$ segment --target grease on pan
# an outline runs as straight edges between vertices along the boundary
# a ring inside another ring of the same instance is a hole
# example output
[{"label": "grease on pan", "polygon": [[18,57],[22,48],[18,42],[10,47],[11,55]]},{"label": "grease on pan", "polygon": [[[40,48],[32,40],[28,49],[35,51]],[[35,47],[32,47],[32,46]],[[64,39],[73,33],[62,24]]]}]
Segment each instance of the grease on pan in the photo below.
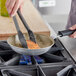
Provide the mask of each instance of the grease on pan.
[{"label": "grease on pan", "polygon": [[[53,43],[53,42],[49,36],[39,34],[35,34],[35,36],[37,43],[38,44],[40,48],[44,48],[52,45]],[[21,47],[22,49],[20,42],[18,38],[18,35],[14,36],[12,36],[12,43],[11,41],[12,45],[19,47]],[[26,39],[26,41],[30,39],[29,38],[28,34],[24,34],[24,36]]]}]

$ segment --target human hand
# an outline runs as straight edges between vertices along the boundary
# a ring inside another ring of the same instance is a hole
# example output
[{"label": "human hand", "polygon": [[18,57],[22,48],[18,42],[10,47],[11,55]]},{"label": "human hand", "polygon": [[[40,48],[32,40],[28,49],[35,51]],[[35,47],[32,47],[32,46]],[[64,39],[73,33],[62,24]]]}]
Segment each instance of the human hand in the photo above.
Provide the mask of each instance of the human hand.
[{"label": "human hand", "polygon": [[[76,28],[76,24],[74,25],[68,29],[72,30],[75,30]],[[73,33],[73,34],[68,37],[75,38],[76,38],[76,32]]]},{"label": "human hand", "polygon": [[7,0],[6,2],[6,6],[7,10],[11,17],[15,15],[18,9],[20,9],[20,11],[22,11],[22,7],[24,2],[24,0]]}]

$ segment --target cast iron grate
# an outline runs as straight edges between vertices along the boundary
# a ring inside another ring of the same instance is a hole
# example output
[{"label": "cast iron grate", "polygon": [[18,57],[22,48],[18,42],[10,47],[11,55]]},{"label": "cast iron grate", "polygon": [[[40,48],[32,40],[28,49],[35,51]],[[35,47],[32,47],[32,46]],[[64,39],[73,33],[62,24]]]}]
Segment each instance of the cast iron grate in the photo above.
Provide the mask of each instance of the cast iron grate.
[{"label": "cast iron grate", "polygon": [[[55,39],[55,45],[46,53],[39,56],[30,56],[20,55],[13,51],[7,43],[6,41],[1,41],[0,44],[0,67],[1,65],[0,70],[1,70],[0,72],[1,76],[56,76],[57,72],[58,72],[63,69],[66,65],[72,64],[74,63],[70,56],[67,52],[66,50],[62,45],[58,39]],[[51,67],[52,65],[53,63],[53,67]],[[58,66],[55,65],[59,64],[58,65]],[[22,60],[21,58],[22,56]]]},{"label": "cast iron grate", "polygon": [[[72,61],[71,57],[69,55],[61,44],[57,38],[55,41],[55,45],[46,53],[39,56],[34,56],[38,63],[39,64],[53,63],[62,62],[68,61]],[[13,60],[14,63],[15,61],[15,65],[32,65],[32,63],[31,56],[28,56],[22,55],[18,57],[18,55],[16,58],[17,53],[13,51],[7,43],[6,41],[1,41],[0,44],[0,58],[1,60],[0,61],[3,61],[0,63],[4,62],[8,62],[12,60]]]},{"label": "cast iron grate", "polygon": [[57,73],[57,76],[76,76],[76,66],[74,65],[70,65],[66,67]]}]

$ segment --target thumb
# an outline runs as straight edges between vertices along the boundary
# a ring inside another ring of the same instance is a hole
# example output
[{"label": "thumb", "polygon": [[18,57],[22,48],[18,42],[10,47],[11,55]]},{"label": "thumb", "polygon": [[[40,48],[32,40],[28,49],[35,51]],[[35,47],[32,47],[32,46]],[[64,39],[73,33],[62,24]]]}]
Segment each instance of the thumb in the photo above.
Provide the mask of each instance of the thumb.
[{"label": "thumb", "polygon": [[74,25],[68,29],[72,30],[75,30],[76,28],[76,24]]}]

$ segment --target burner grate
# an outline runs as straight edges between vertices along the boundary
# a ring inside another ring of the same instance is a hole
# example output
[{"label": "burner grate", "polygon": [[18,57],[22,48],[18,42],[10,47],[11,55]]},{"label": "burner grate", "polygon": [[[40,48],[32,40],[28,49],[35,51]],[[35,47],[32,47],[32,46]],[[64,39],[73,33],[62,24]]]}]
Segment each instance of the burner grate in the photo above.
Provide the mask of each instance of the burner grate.
[{"label": "burner grate", "polygon": [[[70,57],[66,51],[62,46],[58,39],[55,40],[55,45],[46,53],[39,56],[34,56],[38,64],[42,64],[51,63],[55,63],[68,61],[72,61],[71,57]],[[32,63],[31,56],[29,56],[23,55],[16,60],[14,60],[14,57],[16,54],[17,56],[17,53],[13,51],[7,43],[6,41],[1,41],[0,44],[0,48],[1,46],[0,51],[0,56],[3,63],[3,61],[6,62],[10,62],[10,60],[13,60],[15,61],[15,64],[13,65],[32,65]],[[20,61],[17,61],[18,60]],[[18,64],[18,62],[19,62],[19,63]]]},{"label": "burner grate", "polygon": [[66,50],[62,45],[59,40],[60,39],[55,39],[55,44],[47,53],[37,56],[32,56],[20,55],[13,51],[7,43],[6,41],[1,41],[0,44],[0,72],[1,76],[57,76],[57,73],[63,69],[67,66],[71,64],[74,64],[74,62],[69,55]]}]

